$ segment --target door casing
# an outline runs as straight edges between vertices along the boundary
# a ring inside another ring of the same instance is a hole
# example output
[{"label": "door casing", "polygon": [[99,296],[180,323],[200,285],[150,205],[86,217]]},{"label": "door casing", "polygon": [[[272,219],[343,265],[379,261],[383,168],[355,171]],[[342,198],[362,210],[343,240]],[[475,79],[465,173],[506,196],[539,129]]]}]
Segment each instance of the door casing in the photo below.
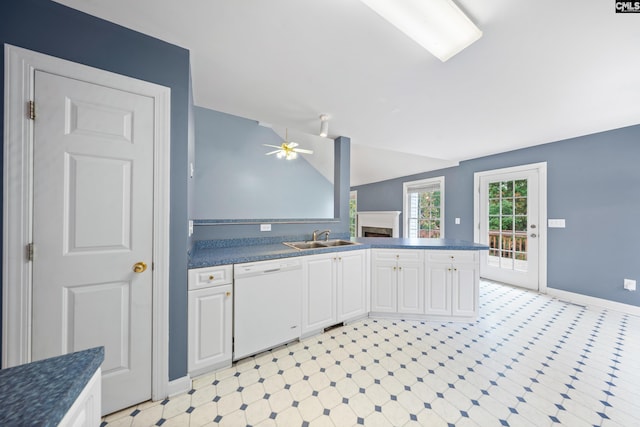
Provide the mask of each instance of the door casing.
[{"label": "door casing", "polygon": [[36,69],[101,85],[116,87],[153,98],[155,119],[154,126],[153,244],[152,357],[152,374],[151,395],[154,400],[161,399],[172,393],[168,375],[168,322],[170,170],[170,88],[143,81],[5,44],[4,152],[3,177],[3,245],[2,274],[3,307],[2,330],[2,368],[31,362],[31,287],[32,283],[31,264],[28,260],[26,248],[32,239],[33,196],[32,192],[33,180],[32,162],[33,154],[33,122],[27,115],[27,103],[33,99],[34,85],[34,73]]},{"label": "door casing", "polygon": [[480,178],[486,176],[498,174],[536,170],[539,178],[539,190],[538,219],[539,223],[538,228],[538,242],[539,248],[538,269],[538,292],[543,293],[547,292],[547,162],[541,162],[539,163],[529,164],[474,173],[474,241],[480,241]]}]

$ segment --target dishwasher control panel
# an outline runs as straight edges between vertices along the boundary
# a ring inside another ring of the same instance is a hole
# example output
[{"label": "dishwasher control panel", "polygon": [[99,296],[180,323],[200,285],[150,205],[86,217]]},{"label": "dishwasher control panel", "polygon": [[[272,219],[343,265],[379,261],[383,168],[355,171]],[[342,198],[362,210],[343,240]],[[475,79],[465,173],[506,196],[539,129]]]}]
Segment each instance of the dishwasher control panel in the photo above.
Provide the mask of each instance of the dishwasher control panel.
[{"label": "dishwasher control panel", "polygon": [[273,273],[280,271],[288,271],[302,268],[301,261],[296,259],[286,260],[278,259],[280,260],[253,262],[255,263],[235,264],[234,269],[234,278]]}]

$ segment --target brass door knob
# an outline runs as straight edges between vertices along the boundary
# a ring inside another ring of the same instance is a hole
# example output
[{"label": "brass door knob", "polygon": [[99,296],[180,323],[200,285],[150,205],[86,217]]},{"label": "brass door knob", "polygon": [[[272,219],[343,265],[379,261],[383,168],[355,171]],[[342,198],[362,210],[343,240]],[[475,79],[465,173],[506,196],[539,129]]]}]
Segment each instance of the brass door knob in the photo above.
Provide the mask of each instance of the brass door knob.
[{"label": "brass door knob", "polygon": [[147,268],[147,264],[144,262],[139,262],[135,264],[134,263],[133,270],[136,273],[140,273],[144,272]]}]

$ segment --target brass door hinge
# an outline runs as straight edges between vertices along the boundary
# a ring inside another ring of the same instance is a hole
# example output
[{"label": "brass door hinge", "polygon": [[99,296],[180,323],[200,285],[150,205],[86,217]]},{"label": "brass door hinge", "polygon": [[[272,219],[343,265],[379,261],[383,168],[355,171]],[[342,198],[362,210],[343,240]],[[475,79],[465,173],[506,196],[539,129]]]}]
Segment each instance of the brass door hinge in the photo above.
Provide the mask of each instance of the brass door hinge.
[{"label": "brass door hinge", "polygon": [[35,250],[34,247],[34,243],[29,243],[26,248],[27,256],[27,260],[29,261],[33,261],[34,259],[34,254]]},{"label": "brass door hinge", "polygon": [[35,102],[33,101],[28,101],[28,115],[29,119],[34,120],[35,120]]}]

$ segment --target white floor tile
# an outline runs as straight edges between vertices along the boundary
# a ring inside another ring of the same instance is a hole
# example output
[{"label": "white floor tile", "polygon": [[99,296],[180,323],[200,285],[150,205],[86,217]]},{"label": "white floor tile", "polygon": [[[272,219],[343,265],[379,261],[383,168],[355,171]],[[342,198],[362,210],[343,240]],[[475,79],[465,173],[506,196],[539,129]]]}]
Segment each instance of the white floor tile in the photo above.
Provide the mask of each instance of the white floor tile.
[{"label": "white floor tile", "polygon": [[119,427],[164,425],[192,427],[225,425],[240,426],[387,426],[391,425],[476,427],[489,425],[519,427],[562,425],[615,427],[633,425],[640,419],[640,394],[636,385],[640,382],[640,339],[635,333],[640,327],[640,318],[611,311],[576,306],[532,292],[482,281],[479,320],[473,323],[453,323],[366,319],[243,360],[229,368],[194,379],[192,392],[158,402],[147,402],[104,417],[102,426]]}]

